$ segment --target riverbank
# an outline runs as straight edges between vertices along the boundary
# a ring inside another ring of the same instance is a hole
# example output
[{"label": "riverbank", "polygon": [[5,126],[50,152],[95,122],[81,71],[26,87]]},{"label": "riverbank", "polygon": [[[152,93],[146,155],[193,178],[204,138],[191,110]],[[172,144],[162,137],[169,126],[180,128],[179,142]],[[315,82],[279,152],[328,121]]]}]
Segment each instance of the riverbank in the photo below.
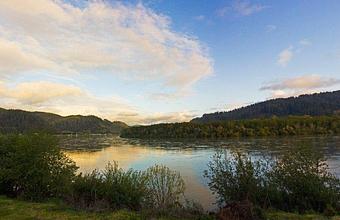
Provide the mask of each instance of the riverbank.
[{"label": "riverbank", "polygon": [[[89,219],[93,219],[130,220],[140,220],[147,219],[143,214],[135,212],[124,210],[117,211],[113,212],[101,212],[101,213],[81,211],[73,209],[58,201],[53,201],[42,203],[31,202],[23,201],[15,199],[11,199],[0,195],[0,219],[6,220],[17,219],[15,220],[32,219],[41,219],[45,220],[54,219],[66,220],[73,219],[71,220]],[[306,215],[299,215],[291,213],[279,212],[268,212],[266,214],[268,220],[336,220],[340,220],[340,216],[336,216],[329,218],[319,215],[310,214]],[[152,219],[165,220],[173,220],[170,218],[166,218],[154,218]]]},{"label": "riverbank", "polygon": [[[6,219],[10,220],[13,219],[17,220],[30,219],[42,219],[46,220],[51,219],[67,220],[70,219],[74,220],[89,219],[100,219],[123,220],[134,220],[145,219],[141,214],[137,213],[131,211],[123,210],[112,212],[89,212],[72,209],[72,208],[58,201],[52,201],[41,203],[24,201],[0,196],[0,219],[6,220]],[[173,219],[167,218],[158,218],[161,220],[171,220]]]}]

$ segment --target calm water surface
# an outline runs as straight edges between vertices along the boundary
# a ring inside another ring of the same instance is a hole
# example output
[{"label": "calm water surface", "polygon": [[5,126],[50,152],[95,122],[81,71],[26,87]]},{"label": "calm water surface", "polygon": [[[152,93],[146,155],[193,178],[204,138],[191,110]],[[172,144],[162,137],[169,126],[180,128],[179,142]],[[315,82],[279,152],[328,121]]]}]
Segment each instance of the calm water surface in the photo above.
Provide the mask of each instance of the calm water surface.
[{"label": "calm water surface", "polygon": [[180,172],[186,183],[186,196],[190,199],[200,202],[205,209],[214,209],[215,198],[207,186],[207,181],[203,176],[203,172],[207,168],[207,164],[211,158],[218,150],[223,149],[228,151],[237,150],[248,153],[255,158],[263,156],[268,157],[279,154],[283,151],[295,146],[302,144],[307,144],[320,150],[327,156],[329,165],[332,171],[338,176],[340,176],[340,136],[326,137],[299,137],[279,138],[243,139],[234,139],[215,141],[198,141],[193,140],[169,141],[149,140],[149,141],[129,139],[123,139],[115,136],[105,135],[96,135],[76,136],[61,136],[62,141],[61,144],[65,151],[76,163],[80,168],[80,172],[89,172],[95,169],[103,169],[109,161],[118,161],[119,165],[126,169],[131,168],[143,170],[155,164],[162,164],[167,166]]}]

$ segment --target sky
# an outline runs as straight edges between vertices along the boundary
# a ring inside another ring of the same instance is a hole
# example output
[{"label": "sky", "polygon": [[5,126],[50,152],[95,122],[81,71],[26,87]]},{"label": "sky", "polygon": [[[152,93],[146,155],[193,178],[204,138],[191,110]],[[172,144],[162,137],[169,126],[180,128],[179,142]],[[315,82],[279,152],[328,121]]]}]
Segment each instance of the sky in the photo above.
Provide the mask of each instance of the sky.
[{"label": "sky", "polygon": [[121,120],[131,125],[188,121],[205,113],[229,110],[264,100],[317,92],[340,90],[340,2],[336,0],[296,0],[274,1],[236,0],[133,0],[127,1],[105,0],[0,0],[0,108],[21,109],[32,111],[45,111],[65,115],[77,114],[94,115],[111,120]]}]

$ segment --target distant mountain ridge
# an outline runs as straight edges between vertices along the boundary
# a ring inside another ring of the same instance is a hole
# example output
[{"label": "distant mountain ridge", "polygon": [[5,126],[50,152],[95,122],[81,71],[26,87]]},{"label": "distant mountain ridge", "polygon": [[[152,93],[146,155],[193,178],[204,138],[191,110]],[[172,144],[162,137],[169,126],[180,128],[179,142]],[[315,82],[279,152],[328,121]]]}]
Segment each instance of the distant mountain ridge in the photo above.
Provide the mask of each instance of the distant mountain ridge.
[{"label": "distant mountain ridge", "polygon": [[206,114],[199,118],[194,118],[191,122],[203,123],[224,121],[231,120],[251,119],[258,118],[263,118],[275,116],[279,117],[293,115],[297,116],[306,115],[316,116],[337,114],[340,113],[340,90],[336,90],[338,91],[318,93],[306,95],[301,95],[297,97],[281,98],[273,99],[257,103],[226,112],[218,112]]},{"label": "distant mountain ridge", "polygon": [[112,122],[111,121],[94,116],[70,115],[72,116],[61,116],[56,114],[44,112],[32,112],[20,110],[12,110],[14,109],[7,110],[0,107],[0,133],[6,133],[17,132],[21,133],[33,131],[46,131],[54,133],[120,133],[122,129],[129,127],[123,122],[118,121]]}]

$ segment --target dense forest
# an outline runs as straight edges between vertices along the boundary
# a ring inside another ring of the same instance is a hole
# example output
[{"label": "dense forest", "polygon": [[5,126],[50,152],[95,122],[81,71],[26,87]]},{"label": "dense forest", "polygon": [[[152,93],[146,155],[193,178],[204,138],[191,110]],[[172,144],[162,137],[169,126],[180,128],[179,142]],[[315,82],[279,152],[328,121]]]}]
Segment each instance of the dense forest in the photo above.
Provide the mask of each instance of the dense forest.
[{"label": "dense forest", "polygon": [[121,136],[129,138],[218,138],[241,137],[268,136],[302,135],[325,135],[340,134],[340,116],[290,116],[288,117],[277,117],[258,119],[235,120],[210,123],[191,123],[193,122],[178,123],[158,124],[147,126],[134,126],[123,130]]},{"label": "dense forest", "polygon": [[117,121],[113,122],[106,120],[101,119],[95,116],[86,116],[76,115],[68,116],[64,117],[56,114],[41,112],[31,112],[19,110],[8,110],[0,108],[0,133],[21,133],[39,131],[45,131],[55,133],[120,133],[121,130],[127,127],[125,123]]},{"label": "dense forest", "polygon": [[267,117],[276,116],[283,117],[281,116],[298,115],[302,116],[307,115],[315,116],[326,115],[339,114],[340,110],[340,90],[338,91],[328,92],[311,94],[309,95],[301,95],[297,97],[282,98],[274,99],[262,102],[257,103],[247,106],[230,111],[226,112],[220,112],[205,114],[200,118],[196,118],[191,121],[193,122],[203,123],[220,121],[229,120],[250,119]]}]

